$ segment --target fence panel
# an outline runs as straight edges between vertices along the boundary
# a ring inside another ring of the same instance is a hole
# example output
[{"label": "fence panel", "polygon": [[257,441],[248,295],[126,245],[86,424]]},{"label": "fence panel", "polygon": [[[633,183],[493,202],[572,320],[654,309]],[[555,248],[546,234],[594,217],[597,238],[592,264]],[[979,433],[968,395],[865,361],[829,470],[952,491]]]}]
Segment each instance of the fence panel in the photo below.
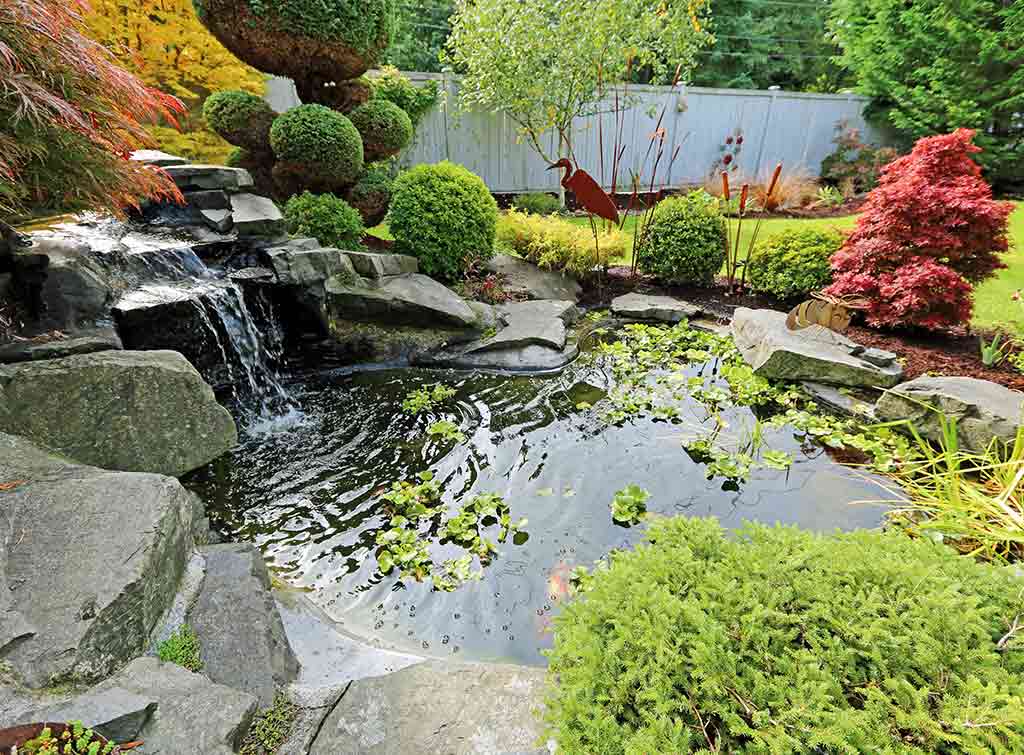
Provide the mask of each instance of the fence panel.
[{"label": "fence panel", "polygon": [[[822,159],[832,152],[836,126],[842,120],[861,130],[867,141],[880,142],[882,137],[861,116],[866,99],[852,94],[825,94],[681,87],[634,86],[629,89],[634,99],[625,115],[622,143],[626,146],[616,186],[621,190],[628,184],[630,171],[640,171],[658,114],[665,105],[666,160],[676,145],[682,145],[667,182],[673,187],[702,183],[720,152],[725,138],[738,130],[745,138],[738,160],[738,173],[746,177],[764,177],[777,162],[783,162],[788,172],[803,171],[817,176]],[[546,163],[518,136],[516,124],[502,114],[460,111],[458,104],[458,76],[414,72],[405,74],[416,83],[438,80],[442,95],[439,105],[421,120],[414,143],[401,157],[405,164],[431,163],[446,159],[462,164],[482,177],[493,192],[554,191],[558,185],[558,173],[546,171]],[[578,120],[574,127],[574,151],[578,162],[607,188],[612,188],[611,162],[615,135],[611,97],[600,105],[607,112]],[[293,84],[287,79],[271,78],[266,99],[280,112],[299,103]],[[553,154],[555,139],[550,134],[546,143]],[[664,163],[659,175],[665,176]]]}]

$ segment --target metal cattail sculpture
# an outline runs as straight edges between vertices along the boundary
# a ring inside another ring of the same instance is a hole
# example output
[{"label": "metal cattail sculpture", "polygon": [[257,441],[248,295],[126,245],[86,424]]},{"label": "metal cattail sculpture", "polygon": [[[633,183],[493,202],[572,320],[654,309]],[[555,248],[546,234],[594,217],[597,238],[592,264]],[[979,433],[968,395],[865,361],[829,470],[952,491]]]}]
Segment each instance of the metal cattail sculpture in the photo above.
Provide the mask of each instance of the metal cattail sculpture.
[{"label": "metal cattail sculpture", "polygon": [[[747,213],[750,188],[749,183],[744,183],[741,188],[737,216],[737,225],[734,237],[731,236],[728,219],[726,223],[726,241],[727,249],[726,272],[727,282],[730,293],[738,288],[742,290],[745,286],[747,266],[757,240],[766,207],[777,186],[782,169],[782,163],[778,163],[774,170],[766,191],[764,203],[746,248],[746,256],[740,259],[741,234],[743,222]],[[727,204],[731,198],[728,174],[722,171],[723,198]],[[741,273],[738,285],[736,279],[737,273]]]}]

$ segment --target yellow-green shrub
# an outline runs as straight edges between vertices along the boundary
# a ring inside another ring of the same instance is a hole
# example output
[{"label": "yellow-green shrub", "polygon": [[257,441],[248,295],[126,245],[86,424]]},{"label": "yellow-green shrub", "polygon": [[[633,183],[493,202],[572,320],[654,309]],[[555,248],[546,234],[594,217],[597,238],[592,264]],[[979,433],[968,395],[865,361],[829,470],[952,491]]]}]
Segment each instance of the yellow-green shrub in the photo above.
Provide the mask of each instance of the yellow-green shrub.
[{"label": "yellow-green shrub", "polygon": [[579,226],[557,217],[533,215],[515,210],[510,210],[499,218],[497,232],[497,243],[499,247],[509,250],[545,269],[563,271],[578,278],[592,274],[595,268],[603,268],[610,260],[624,257],[626,253],[626,242],[623,234],[616,229],[599,232],[599,252],[596,246],[590,226]]}]

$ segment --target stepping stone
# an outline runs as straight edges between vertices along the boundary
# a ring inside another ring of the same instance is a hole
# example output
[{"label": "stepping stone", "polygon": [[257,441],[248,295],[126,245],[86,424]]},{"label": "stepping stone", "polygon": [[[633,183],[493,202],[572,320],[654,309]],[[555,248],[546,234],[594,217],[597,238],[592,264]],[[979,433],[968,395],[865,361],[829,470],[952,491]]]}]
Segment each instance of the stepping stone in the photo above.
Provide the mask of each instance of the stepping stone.
[{"label": "stepping stone", "polygon": [[816,324],[797,331],[790,331],[786,326],[786,313],[763,309],[756,310],[740,307],[735,310],[730,329],[736,345],[744,359],[758,375],[766,378],[795,381],[808,381],[855,387],[888,388],[899,382],[903,369],[896,361],[896,355],[878,350],[870,354],[871,361],[862,357],[866,349],[842,335]]},{"label": "stepping stone", "polygon": [[698,316],[702,311],[700,307],[671,297],[634,293],[629,293],[615,298],[611,304],[611,310],[613,314],[627,319],[675,323]]},{"label": "stepping stone", "polygon": [[285,634],[280,615],[270,591],[270,578],[261,554],[253,543],[229,543],[202,547],[200,551],[206,562],[206,571],[200,592],[188,615],[188,621],[198,636],[204,674],[213,681],[256,695],[261,709],[272,706],[276,690],[295,679],[300,667]]},{"label": "stepping stone", "polygon": [[246,193],[231,195],[231,209],[235,231],[241,236],[273,236],[283,233],[285,229],[284,217],[274,202],[268,198]]},{"label": "stepping stone", "polygon": [[536,712],[543,706],[545,670],[533,667],[436,661],[413,666],[389,675],[355,681],[325,721],[308,755],[448,755],[452,753],[478,753],[492,755],[547,755],[551,750],[537,744],[543,733],[543,724]]},{"label": "stepping stone", "polygon": [[365,322],[411,325],[426,328],[438,325],[460,328],[471,328],[477,326],[477,314],[461,297],[428,276],[416,273],[390,277],[365,285],[354,284],[342,276],[335,276],[326,281],[327,305],[330,312],[339,317]]},{"label": "stepping stone", "polygon": [[358,278],[347,253],[335,248],[317,248],[313,249],[297,248],[290,245],[285,245],[266,250],[271,267],[276,274],[278,282],[284,285],[297,285],[306,286],[324,281],[335,276],[354,281]]},{"label": "stepping stone", "polygon": [[116,331],[109,327],[81,331],[67,338],[39,341],[32,340],[16,341],[0,346],[0,363],[15,363],[59,358],[102,351],[122,349],[122,342]]},{"label": "stepping stone", "polygon": [[215,165],[192,164],[172,165],[163,168],[183,192],[195,190],[220,190],[235,191],[250,188],[254,185],[252,177],[247,170]]},{"label": "stepping stone", "polygon": [[351,263],[356,272],[367,278],[378,279],[388,276],[399,275],[410,273],[418,273],[418,260],[414,257],[407,255],[346,251],[344,253]]},{"label": "stepping stone", "polygon": [[1013,444],[1024,413],[1024,394],[992,382],[968,377],[919,377],[895,387],[881,396],[876,406],[876,415],[881,422],[909,420],[923,437],[938,442],[942,438],[939,412],[956,421],[958,442],[970,451],[983,452],[996,437],[1006,444]]},{"label": "stepping stone", "polygon": [[580,284],[572,277],[558,272],[543,270],[531,262],[505,254],[498,253],[484,265],[486,270],[504,277],[503,287],[506,292],[515,296],[525,296],[530,299],[543,300],[566,300],[577,302],[582,292]]},{"label": "stepping stone", "polygon": [[177,166],[186,165],[189,161],[185,158],[176,156],[157,150],[150,150],[137,150],[131,153],[131,160],[145,164],[160,167]]},{"label": "stepping stone", "polygon": [[[4,525],[18,536],[10,539],[0,557],[6,564],[6,585],[0,584],[0,602],[9,595],[10,607],[31,625],[31,634],[0,648],[0,656],[28,686],[41,689],[66,680],[97,681],[104,678],[145,650],[156,625],[173,601],[192,546],[193,526],[202,516],[202,504],[176,480],[162,475],[108,471],[62,459],[19,437],[0,433],[0,481],[26,481],[3,494],[4,508],[11,520]],[[188,402],[171,396],[176,414],[182,414]]]}]

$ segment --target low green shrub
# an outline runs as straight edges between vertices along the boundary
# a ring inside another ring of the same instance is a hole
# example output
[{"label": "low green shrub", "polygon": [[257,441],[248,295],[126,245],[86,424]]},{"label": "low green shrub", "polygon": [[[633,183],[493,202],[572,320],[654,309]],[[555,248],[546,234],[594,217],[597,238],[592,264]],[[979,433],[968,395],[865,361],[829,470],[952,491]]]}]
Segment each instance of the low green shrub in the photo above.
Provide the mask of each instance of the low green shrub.
[{"label": "low green shrub", "polygon": [[365,230],[360,213],[344,200],[332,194],[314,194],[307,191],[289,199],[285,206],[284,215],[287,231],[293,235],[314,237],[323,246],[351,250],[361,249]]},{"label": "low green shrub", "polygon": [[395,239],[395,252],[416,256],[424,273],[452,280],[460,280],[469,266],[479,261],[489,259],[493,254],[498,206],[483,181],[464,167],[445,161],[434,165],[421,164],[402,174],[395,180],[388,220],[391,232]]},{"label": "low green shrub", "polygon": [[370,81],[374,97],[394,103],[409,115],[414,130],[422,118],[437,102],[439,94],[436,81],[430,81],[419,87],[415,85],[396,68],[392,66],[381,66],[380,75]]},{"label": "low green shrub", "polygon": [[599,242],[596,247],[590,226],[580,226],[558,217],[537,215],[511,210],[499,217],[497,236],[498,246],[508,250],[546,269],[561,271],[579,278],[583,278],[606,266],[609,260],[623,257],[626,252],[626,239],[617,229],[599,231]]},{"label": "low green shrub", "polygon": [[366,160],[375,160],[395,155],[412,141],[413,127],[409,116],[398,106],[386,100],[374,99],[358,107],[349,114],[350,119],[363,138],[364,156]]},{"label": "low green shrub", "polygon": [[523,212],[540,215],[550,215],[558,212],[562,209],[558,198],[544,192],[531,192],[517,195],[511,204],[514,208]]},{"label": "low green shrub", "polygon": [[242,147],[233,147],[227,154],[224,160],[224,165],[228,167],[241,167],[242,165],[249,157],[248,153]]},{"label": "low green shrub", "polygon": [[683,196],[664,199],[655,208],[651,222],[638,246],[639,264],[643,270],[668,283],[704,285],[711,284],[725,261],[727,252],[726,225],[717,199],[699,190]]},{"label": "low green shrub", "polygon": [[183,624],[165,640],[157,645],[157,653],[160,660],[177,664],[196,674],[203,669],[200,651],[200,640],[190,625]]},{"label": "low green shrub", "polygon": [[312,104],[296,107],[277,117],[270,130],[270,144],[280,164],[274,168],[285,167],[283,172],[299,174],[307,184],[338,187],[353,184],[364,170],[364,157],[362,139],[357,129],[347,117],[324,106]]},{"label": "low green shrub", "polygon": [[752,289],[784,300],[807,296],[810,292],[819,290],[831,283],[830,257],[842,246],[843,236],[839,232],[808,229],[786,231],[772,236],[757,244],[748,263],[748,279]]},{"label": "low green shrub", "polygon": [[258,152],[266,152],[269,148],[269,132],[277,114],[262,97],[248,92],[240,91],[222,91],[209,95],[203,105],[203,117],[209,127],[230,144]]},{"label": "low green shrub", "polygon": [[1021,581],[1008,570],[976,562],[930,540],[914,540],[896,532],[860,532],[825,536],[790,528],[747,525],[734,538],[713,519],[674,517],[655,522],[648,533],[649,545],[614,554],[608,567],[580,577],[581,597],[569,603],[555,620],[555,643],[550,655],[547,721],[561,753],[846,753],[1024,752],[1024,644],[1012,628],[1021,612]]}]

